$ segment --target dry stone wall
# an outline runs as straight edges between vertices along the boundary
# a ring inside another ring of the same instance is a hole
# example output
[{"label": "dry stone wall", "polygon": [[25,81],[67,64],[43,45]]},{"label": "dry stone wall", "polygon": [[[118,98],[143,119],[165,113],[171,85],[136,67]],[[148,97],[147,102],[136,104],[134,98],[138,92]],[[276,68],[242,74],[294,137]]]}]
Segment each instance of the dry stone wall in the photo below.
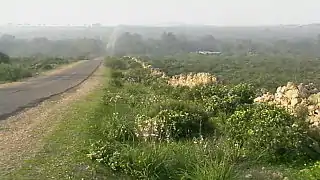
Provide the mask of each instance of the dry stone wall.
[{"label": "dry stone wall", "polygon": [[255,102],[259,103],[260,102],[265,102],[270,104],[274,104],[285,108],[294,115],[299,116],[307,115],[307,121],[309,121],[311,127],[316,128],[320,128],[320,93],[318,89],[312,83],[307,85],[301,84],[297,85],[289,81],[286,86],[278,87],[276,93],[272,94],[268,92],[259,97],[255,98]]}]

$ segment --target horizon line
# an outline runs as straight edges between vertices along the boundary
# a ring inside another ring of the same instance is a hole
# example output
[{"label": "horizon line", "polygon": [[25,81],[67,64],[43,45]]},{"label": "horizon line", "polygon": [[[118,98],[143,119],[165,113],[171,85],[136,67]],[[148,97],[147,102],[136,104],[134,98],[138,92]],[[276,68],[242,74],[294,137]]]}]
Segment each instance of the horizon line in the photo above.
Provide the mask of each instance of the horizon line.
[{"label": "horizon line", "polygon": [[174,23],[166,23],[146,24],[106,24],[100,23],[96,22],[98,23],[85,24],[87,23],[81,24],[47,24],[39,23],[35,24],[27,23],[10,23],[0,24],[0,27],[6,26],[9,27],[11,26],[16,27],[111,27],[126,26],[130,26],[151,27],[167,27],[188,26],[201,26],[220,27],[265,27],[286,26],[302,26],[319,25],[320,27],[320,22],[309,23],[301,24],[298,23],[294,24],[271,24],[251,25],[224,25],[206,24],[202,24]]}]

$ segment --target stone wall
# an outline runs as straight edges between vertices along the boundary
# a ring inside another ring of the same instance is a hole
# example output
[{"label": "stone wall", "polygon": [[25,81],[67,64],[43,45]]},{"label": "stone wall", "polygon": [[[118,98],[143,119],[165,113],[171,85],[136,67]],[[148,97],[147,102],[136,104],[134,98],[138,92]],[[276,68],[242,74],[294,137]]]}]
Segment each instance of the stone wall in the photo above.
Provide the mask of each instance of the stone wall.
[{"label": "stone wall", "polygon": [[274,104],[285,108],[294,115],[299,116],[307,115],[307,121],[309,121],[311,127],[320,128],[320,95],[319,91],[312,83],[307,85],[301,84],[297,85],[289,81],[286,86],[278,87],[276,93],[272,94],[268,92],[259,97],[255,98],[255,102],[259,103],[260,102],[265,102],[270,104]]},{"label": "stone wall", "polygon": [[184,75],[182,74],[174,76],[168,80],[168,84],[174,86],[184,86],[193,87],[197,85],[206,84],[214,84],[218,82],[218,81],[217,77],[214,76],[209,73],[191,73]]}]

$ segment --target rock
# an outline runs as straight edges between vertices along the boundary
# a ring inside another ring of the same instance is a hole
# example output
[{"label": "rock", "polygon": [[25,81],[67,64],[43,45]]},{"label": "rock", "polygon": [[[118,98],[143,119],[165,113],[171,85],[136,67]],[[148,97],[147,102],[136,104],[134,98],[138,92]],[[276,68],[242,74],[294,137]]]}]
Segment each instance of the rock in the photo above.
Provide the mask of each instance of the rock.
[{"label": "rock", "polygon": [[311,123],[310,127],[320,127],[320,95],[319,91],[315,87],[315,85],[311,83],[307,85],[302,84],[301,82],[298,86],[291,82],[288,82],[286,86],[282,86],[277,88],[276,93],[273,95],[268,92],[259,97],[255,98],[256,103],[266,102],[277,105],[283,107],[287,110],[294,115],[301,117],[306,115],[309,117],[305,118]]},{"label": "rock", "polygon": [[195,73],[188,73],[190,74],[182,75],[182,74],[174,76],[168,80],[168,84],[174,86],[185,86],[192,87],[203,84],[214,84],[218,82],[218,78],[214,76],[209,73],[199,73],[193,74]]}]

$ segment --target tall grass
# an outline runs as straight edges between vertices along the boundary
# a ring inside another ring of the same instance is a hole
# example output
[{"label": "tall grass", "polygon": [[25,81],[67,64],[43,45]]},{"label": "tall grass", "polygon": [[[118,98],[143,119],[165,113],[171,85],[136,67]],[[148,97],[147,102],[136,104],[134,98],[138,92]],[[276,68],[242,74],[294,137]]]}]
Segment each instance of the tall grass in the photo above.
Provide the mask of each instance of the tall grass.
[{"label": "tall grass", "polygon": [[57,66],[70,63],[73,60],[69,60],[61,58],[45,58],[39,59],[29,57],[31,58],[12,58],[9,63],[0,63],[0,83],[7,82],[11,82],[21,80],[21,79],[31,77],[39,73],[39,72],[46,71],[56,68]]},{"label": "tall grass", "polygon": [[29,70],[25,68],[18,65],[4,64],[0,64],[0,82],[16,81],[20,79],[30,77],[32,76],[32,72]]},{"label": "tall grass", "polygon": [[[115,173],[120,173],[135,179],[180,179],[211,180],[244,179],[252,176],[245,168],[251,168],[257,165],[266,165],[270,166],[281,164],[292,163],[297,160],[304,161],[305,155],[300,146],[296,141],[300,141],[305,136],[296,138],[290,136],[305,130],[292,126],[296,119],[284,111],[267,105],[261,106],[253,104],[254,91],[251,86],[243,84],[226,86],[204,86],[192,88],[173,88],[156,79],[148,79],[150,74],[135,64],[134,68],[125,62],[117,63],[114,59],[108,64],[122,64],[112,72],[112,78],[102,97],[99,108],[97,108],[91,125],[93,142],[90,148],[88,156],[93,160],[101,163]],[[272,173],[261,171],[262,177],[266,179],[272,179]],[[139,74],[139,78],[135,72],[135,68]]]}]

